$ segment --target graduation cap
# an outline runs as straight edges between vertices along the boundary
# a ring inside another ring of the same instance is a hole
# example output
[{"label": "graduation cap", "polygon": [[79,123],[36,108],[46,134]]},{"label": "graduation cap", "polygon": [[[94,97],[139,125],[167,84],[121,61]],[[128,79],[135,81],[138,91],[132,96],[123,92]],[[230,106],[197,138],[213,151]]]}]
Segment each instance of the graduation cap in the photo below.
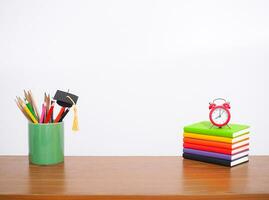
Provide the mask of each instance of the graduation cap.
[{"label": "graduation cap", "polygon": [[56,100],[56,103],[61,106],[64,107],[68,107],[68,108],[72,107],[73,109],[74,114],[72,130],[74,131],[78,131],[79,130],[78,123],[78,117],[77,108],[76,104],[78,99],[78,96],[75,95],[68,92],[64,92],[64,91],[57,90],[53,99]]},{"label": "graduation cap", "polygon": [[[76,105],[78,98],[79,97],[75,95],[68,92],[60,91],[62,90],[57,90],[55,94],[53,99],[56,100],[57,104],[63,107],[69,107],[69,108],[73,106],[74,102]],[[73,99],[73,103],[72,101]]]}]

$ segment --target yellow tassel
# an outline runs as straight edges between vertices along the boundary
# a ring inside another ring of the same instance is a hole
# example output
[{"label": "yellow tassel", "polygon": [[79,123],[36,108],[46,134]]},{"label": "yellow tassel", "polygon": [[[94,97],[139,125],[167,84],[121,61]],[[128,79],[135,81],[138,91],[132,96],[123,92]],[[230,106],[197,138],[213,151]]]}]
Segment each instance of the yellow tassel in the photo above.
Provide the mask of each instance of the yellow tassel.
[{"label": "yellow tassel", "polygon": [[78,131],[79,130],[78,121],[78,116],[77,107],[75,103],[73,106],[74,116],[72,130],[74,131]]},{"label": "yellow tassel", "polygon": [[73,104],[72,108],[73,108],[74,115],[72,129],[74,131],[78,131],[79,130],[78,121],[78,114],[77,107],[75,103],[71,97],[69,96],[66,97],[69,98],[72,102]]}]

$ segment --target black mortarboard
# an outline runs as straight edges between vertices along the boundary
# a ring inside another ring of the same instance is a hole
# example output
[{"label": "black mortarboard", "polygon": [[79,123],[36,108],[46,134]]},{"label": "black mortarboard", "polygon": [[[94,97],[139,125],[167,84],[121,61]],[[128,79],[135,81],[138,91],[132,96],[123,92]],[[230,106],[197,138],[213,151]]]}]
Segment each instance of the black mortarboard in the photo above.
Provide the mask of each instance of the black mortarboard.
[{"label": "black mortarboard", "polygon": [[75,95],[68,92],[64,92],[64,91],[57,90],[55,94],[53,99],[56,100],[57,104],[63,107],[72,107],[73,103],[67,96],[68,96],[74,101],[75,105],[78,99],[78,96]]}]

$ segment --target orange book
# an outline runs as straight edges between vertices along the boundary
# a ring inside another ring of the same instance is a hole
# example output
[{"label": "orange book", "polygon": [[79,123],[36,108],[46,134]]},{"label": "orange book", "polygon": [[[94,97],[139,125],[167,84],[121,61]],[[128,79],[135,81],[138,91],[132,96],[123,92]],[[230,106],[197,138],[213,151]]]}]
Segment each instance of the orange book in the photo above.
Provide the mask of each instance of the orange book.
[{"label": "orange book", "polygon": [[228,143],[235,143],[243,140],[248,139],[250,134],[249,133],[245,133],[245,134],[232,138],[224,137],[209,135],[198,134],[194,133],[190,133],[184,132],[183,135],[184,137],[197,139],[213,141]]},{"label": "orange book", "polygon": [[234,143],[228,143],[213,141],[197,139],[191,138],[186,138],[186,137],[183,139],[184,143],[188,143],[193,144],[206,146],[222,148],[227,149],[233,149],[238,148],[245,145],[249,145],[249,139],[247,139]]}]

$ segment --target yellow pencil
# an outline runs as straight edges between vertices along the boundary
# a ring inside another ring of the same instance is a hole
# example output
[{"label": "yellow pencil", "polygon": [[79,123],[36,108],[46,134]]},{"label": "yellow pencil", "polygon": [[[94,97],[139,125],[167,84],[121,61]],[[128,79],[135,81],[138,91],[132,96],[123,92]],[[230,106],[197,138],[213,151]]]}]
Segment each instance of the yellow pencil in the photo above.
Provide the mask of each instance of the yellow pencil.
[{"label": "yellow pencil", "polygon": [[23,108],[26,112],[33,122],[33,123],[37,124],[38,122],[34,116],[33,115],[23,101],[22,106]]},{"label": "yellow pencil", "polygon": [[16,103],[18,107],[28,120],[31,121],[31,120],[25,111],[21,106],[17,100],[15,100]]},{"label": "yellow pencil", "polygon": [[28,91],[28,96],[30,97],[34,111],[37,117],[38,122],[40,118],[40,115],[38,111],[37,105],[34,98],[33,99],[33,95],[31,91],[32,90]]}]

